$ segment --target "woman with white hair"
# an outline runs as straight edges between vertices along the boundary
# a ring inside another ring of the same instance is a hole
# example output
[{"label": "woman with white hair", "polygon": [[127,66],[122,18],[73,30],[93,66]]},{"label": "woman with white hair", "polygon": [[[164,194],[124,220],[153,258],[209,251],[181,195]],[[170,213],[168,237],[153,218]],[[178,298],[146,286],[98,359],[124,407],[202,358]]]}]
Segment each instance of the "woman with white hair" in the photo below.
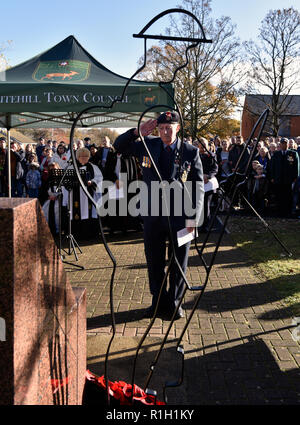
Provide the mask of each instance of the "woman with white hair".
[{"label": "woman with white hair", "polygon": [[267,148],[263,146],[258,150],[258,154],[255,156],[254,160],[258,160],[261,165],[263,166],[265,172],[267,169],[269,164],[270,158],[269,152],[268,148]]},{"label": "woman with white hair", "polygon": [[[95,207],[78,182],[71,191],[70,196],[70,206],[71,218],[77,227],[78,233],[84,238],[91,236],[93,232],[93,219],[97,219],[98,216]],[[102,186],[103,176],[98,166],[95,165],[89,162],[90,156],[90,150],[84,147],[76,150],[76,158],[78,169],[86,171],[83,180],[89,193],[96,203],[102,195]],[[64,205],[67,205],[66,196],[64,196]],[[73,165],[69,169],[74,169]]]}]

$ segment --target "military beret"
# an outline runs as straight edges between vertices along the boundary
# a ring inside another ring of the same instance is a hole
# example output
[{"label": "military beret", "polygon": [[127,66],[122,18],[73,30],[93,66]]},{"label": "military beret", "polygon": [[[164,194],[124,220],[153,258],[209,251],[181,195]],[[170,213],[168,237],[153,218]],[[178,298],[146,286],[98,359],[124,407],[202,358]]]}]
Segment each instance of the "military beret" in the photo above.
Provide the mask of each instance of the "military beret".
[{"label": "military beret", "polygon": [[157,122],[159,124],[171,123],[171,124],[180,122],[180,119],[179,114],[175,111],[168,111],[163,113],[158,117]]}]

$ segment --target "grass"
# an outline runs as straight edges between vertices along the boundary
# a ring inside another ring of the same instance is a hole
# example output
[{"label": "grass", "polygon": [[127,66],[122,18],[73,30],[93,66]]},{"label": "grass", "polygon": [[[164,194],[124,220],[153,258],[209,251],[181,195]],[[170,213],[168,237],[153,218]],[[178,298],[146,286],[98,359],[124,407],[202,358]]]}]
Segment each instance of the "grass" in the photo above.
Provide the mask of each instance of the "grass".
[{"label": "grass", "polygon": [[266,280],[271,282],[277,293],[286,306],[290,308],[294,316],[300,316],[300,220],[295,220],[266,219],[266,221],[270,227],[284,245],[292,254],[290,258],[274,237],[261,223],[257,218],[236,217],[232,217],[228,226],[232,237],[237,246],[244,250],[257,270]]}]

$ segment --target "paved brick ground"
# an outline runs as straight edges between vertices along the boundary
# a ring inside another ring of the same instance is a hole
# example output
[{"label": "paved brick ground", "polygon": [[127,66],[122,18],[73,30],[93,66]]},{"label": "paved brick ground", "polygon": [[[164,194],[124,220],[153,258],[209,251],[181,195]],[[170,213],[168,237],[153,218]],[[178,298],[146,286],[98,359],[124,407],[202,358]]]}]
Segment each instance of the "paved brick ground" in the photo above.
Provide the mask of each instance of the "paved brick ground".
[{"label": "paved brick ground", "polygon": [[[185,353],[183,385],[176,390],[170,390],[172,404],[195,404],[199,405],[216,404],[300,404],[300,345],[292,337],[292,318],[290,312],[283,304],[269,282],[265,282],[253,269],[244,253],[233,245],[229,235],[225,235],[223,239],[206,289],[182,341]],[[116,320],[116,337],[121,337],[126,347],[126,338],[141,338],[150,322],[150,319],[142,319],[143,310],[149,306],[151,297],[148,289],[147,272],[143,247],[142,233],[130,233],[126,236],[120,234],[108,239],[110,248],[117,261],[114,289],[114,308]],[[87,317],[88,337],[103,335],[105,342],[112,333],[110,313],[109,292],[112,264],[102,244],[99,240],[87,243],[79,243],[83,253],[78,256],[78,264],[85,266],[84,271],[66,264],[66,269],[73,286],[82,286],[87,288]],[[205,271],[194,247],[190,251],[189,267],[187,277],[192,286],[204,281]],[[157,318],[149,333],[149,338],[162,339],[170,323]],[[176,346],[187,317],[175,322],[169,333],[168,340]],[[184,300],[185,316],[189,314],[195,301],[197,293],[188,291]],[[174,352],[168,359],[171,374],[172,366],[178,370],[178,355]],[[205,257],[208,261],[214,246],[214,234],[205,252]],[[67,261],[72,261],[72,257],[68,257]]]}]

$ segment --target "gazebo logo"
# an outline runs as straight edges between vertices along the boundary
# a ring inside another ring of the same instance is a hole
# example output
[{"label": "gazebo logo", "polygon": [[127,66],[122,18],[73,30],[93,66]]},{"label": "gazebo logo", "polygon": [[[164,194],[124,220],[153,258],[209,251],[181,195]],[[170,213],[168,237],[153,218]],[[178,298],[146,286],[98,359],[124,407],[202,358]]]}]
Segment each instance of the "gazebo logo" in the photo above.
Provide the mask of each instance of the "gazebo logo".
[{"label": "gazebo logo", "polygon": [[61,60],[59,61],[39,62],[37,67],[34,72],[32,78],[37,81],[49,82],[47,81],[59,82],[61,81],[66,82],[70,81],[72,82],[76,81],[77,82],[86,80],[89,76],[90,72],[90,63],[76,60]]},{"label": "gazebo logo", "polygon": [[149,107],[157,105],[159,103],[159,99],[157,93],[153,92],[152,88],[148,88],[147,90],[147,94],[145,94],[141,93],[141,100],[144,104],[145,106]]},{"label": "gazebo logo", "polygon": [[157,96],[153,95],[154,96],[145,96],[144,99],[144,104],[147,106],[153,106],[157,104],[158,102]]}]

